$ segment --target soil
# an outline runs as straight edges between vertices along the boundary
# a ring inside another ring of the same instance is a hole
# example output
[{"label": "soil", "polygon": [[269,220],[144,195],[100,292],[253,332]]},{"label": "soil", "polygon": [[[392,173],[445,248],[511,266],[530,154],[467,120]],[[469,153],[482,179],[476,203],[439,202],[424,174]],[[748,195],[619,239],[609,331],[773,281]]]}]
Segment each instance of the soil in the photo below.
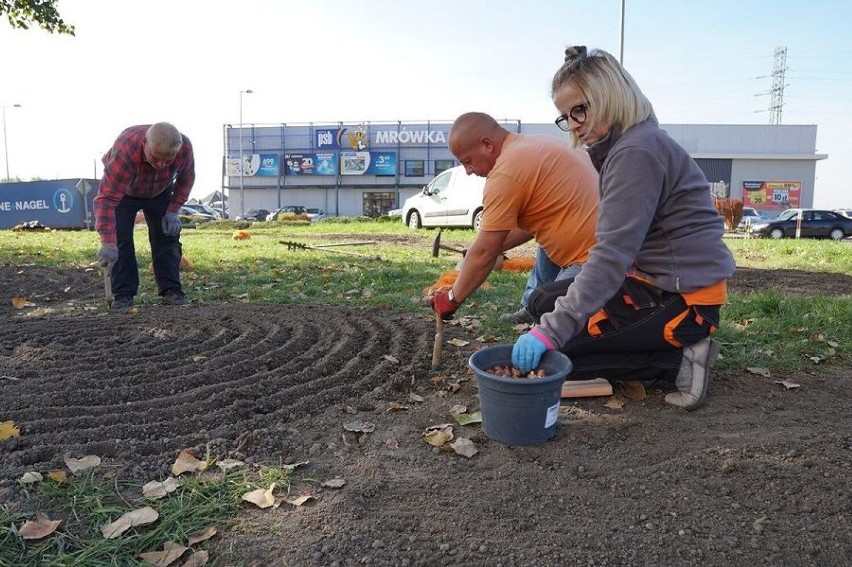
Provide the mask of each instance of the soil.
[{"label": "soil", "polygon": [[[457,426],[449,411],[457,403],[478,411],[477,384],[466,363],[485,331],[468,317],[447,325],[445,338],[467,341],[461,347],[445,343],[443,370],[432,372],[433,318],[390,311],[258,304],[144,306],[131,313],[109,313],[103,307],[101,280],[94,270],[51,270],[26,266],[0,266],[0,421],[13,420],[22,436],[0,442],[0,503],[19,507],[24,499],[16,481],[25,471],[63,469],[63,456],[100,455],[103,467],[139,484],[165,478],[180,449],[258,464],[309,462],[299,467],[290,494],[315,494],[313,503],[266,510],[245,508],[234,528],[209,541],[213,557],[239,558],[246,565],[675,565],[847,565],[852,563],[852,422],[849,418],[850,372],[765,377],[740,371],[717,372],[705,407],[690,413],[665,405],[661,390],[649,390],[647,399],[630,399],[618,383],[615,394],[626,403],[620,410],[605,406],[609,398],[563,400],[554,439],[535,447],[510,447],[488,439],[479,425]],[[851,294],[852,278],[847,275],[739,269],[730,284],[735,292],[770,288],[791,293]],[[426,427],[452,422],[455,436],[469,438],[479,451],[472,459],[433,447],[421,437]],[[355,421],[375,425],[371,433],[348,432],[343,425]],[[35,305],[16,311],[9,303],[13,296],[27,297]],[[344,477],[342,489],[321,488],[319,481]],[[789,391],[775,381],[787,379],[802,386]],[[389,412],[392,401],[407,408]]]}]

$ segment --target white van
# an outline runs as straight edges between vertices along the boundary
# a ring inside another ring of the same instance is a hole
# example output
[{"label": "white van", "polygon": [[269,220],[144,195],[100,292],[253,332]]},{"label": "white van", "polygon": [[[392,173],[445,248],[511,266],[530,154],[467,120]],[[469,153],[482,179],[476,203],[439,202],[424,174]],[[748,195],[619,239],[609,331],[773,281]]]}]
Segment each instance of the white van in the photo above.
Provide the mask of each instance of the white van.
[{"label": "white van", "polygon": [[467,175],[463,166],[457,166],[443,172],[437,176],[419,193],[408,198],[403,204],[401,220],[411,228],[416,229],[423,227],[465,227],[479,230],[482,216],[482,196],[486,178],[473,175]]}]

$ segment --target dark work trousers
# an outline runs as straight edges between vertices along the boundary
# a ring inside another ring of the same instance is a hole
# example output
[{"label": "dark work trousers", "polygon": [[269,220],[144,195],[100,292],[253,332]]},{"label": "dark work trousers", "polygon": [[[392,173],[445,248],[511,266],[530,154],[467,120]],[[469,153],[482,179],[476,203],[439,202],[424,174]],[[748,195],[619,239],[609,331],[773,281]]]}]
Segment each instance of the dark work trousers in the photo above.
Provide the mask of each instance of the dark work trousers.
[{"label": "dark work trousers", "polygon": [[138,292],[139,278],[134,239],[134,229],[137,212],[141,210],[146,220],[152,255],[153,267],[159,295],[173,290],[182,291],[180,277],[180,264],[182,249],[179,236],[164,236],[162,229],[162,221],[171,197],[171,190],[167,189],[155,197],[148,199],[125,196],[116,206],[116,231],[118,250],[118,259],[112,268],[112,292],[115,297],[126,296],[134,297]]},{"label": "dark work trousers", "polygon": [[[584,380],[599,377],[618,380],[674,381],[681,365],[683,347],[693,344],[710,335],[719,326],[720,306],[687,306],[681,294],[663,291],[632,278],[626,278],[620,289],[591,320],[596,321],[596,327],[600,334],[590,334],[588,325],[560,349],[572,359],[573,369],[568,379]],[[544,314],[553,310],[556,299],[564,295],[573,279],[557,281],[540,287],[531,295],[528,307],[537,320]],[[666,336],[667,329],[673,344]]]}]

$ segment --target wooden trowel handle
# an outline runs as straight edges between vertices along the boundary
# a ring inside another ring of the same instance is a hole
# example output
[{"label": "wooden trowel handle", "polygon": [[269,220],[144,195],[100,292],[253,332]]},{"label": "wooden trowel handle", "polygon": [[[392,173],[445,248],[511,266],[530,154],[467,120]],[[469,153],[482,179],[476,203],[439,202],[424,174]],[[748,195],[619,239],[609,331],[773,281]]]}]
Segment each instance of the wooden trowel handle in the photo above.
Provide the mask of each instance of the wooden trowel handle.
[{"label": "wooden trowel handle", "polygon": [[432,364],[432,370],[436,370],[440,369],[442,362],[443,338],[443,320],[440,314],[436,312],[435,314],[436,326],[436,331],[433,349]]}]

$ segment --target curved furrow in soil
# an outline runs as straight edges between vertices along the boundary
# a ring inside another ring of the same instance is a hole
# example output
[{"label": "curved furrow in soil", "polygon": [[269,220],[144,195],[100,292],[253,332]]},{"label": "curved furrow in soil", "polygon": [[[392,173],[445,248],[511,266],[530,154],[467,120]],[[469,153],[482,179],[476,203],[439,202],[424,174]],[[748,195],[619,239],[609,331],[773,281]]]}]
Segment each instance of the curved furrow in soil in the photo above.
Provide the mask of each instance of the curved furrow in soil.
[{"label": "curved furrow in soil", "polygon": [[25,471],[61,467],[62,455],[96,454],[109,458],[120,458],[147,469],[159,468],[172,461],[180,449],[201,446],[212,439],[233,440],[243,433],[272,428],[382,387],[404,390],[411,377],[411,366],[429,360],[433,331],[427,319],[392,312],[323,307],[241,305],[235,306],[149,307],[126,313],[71,313],[35,318],[12,318],[5,321],[0,350],[0,419],[14,421],[21,429],[21,436],[0,442],[0,468],[13,476]]}]

